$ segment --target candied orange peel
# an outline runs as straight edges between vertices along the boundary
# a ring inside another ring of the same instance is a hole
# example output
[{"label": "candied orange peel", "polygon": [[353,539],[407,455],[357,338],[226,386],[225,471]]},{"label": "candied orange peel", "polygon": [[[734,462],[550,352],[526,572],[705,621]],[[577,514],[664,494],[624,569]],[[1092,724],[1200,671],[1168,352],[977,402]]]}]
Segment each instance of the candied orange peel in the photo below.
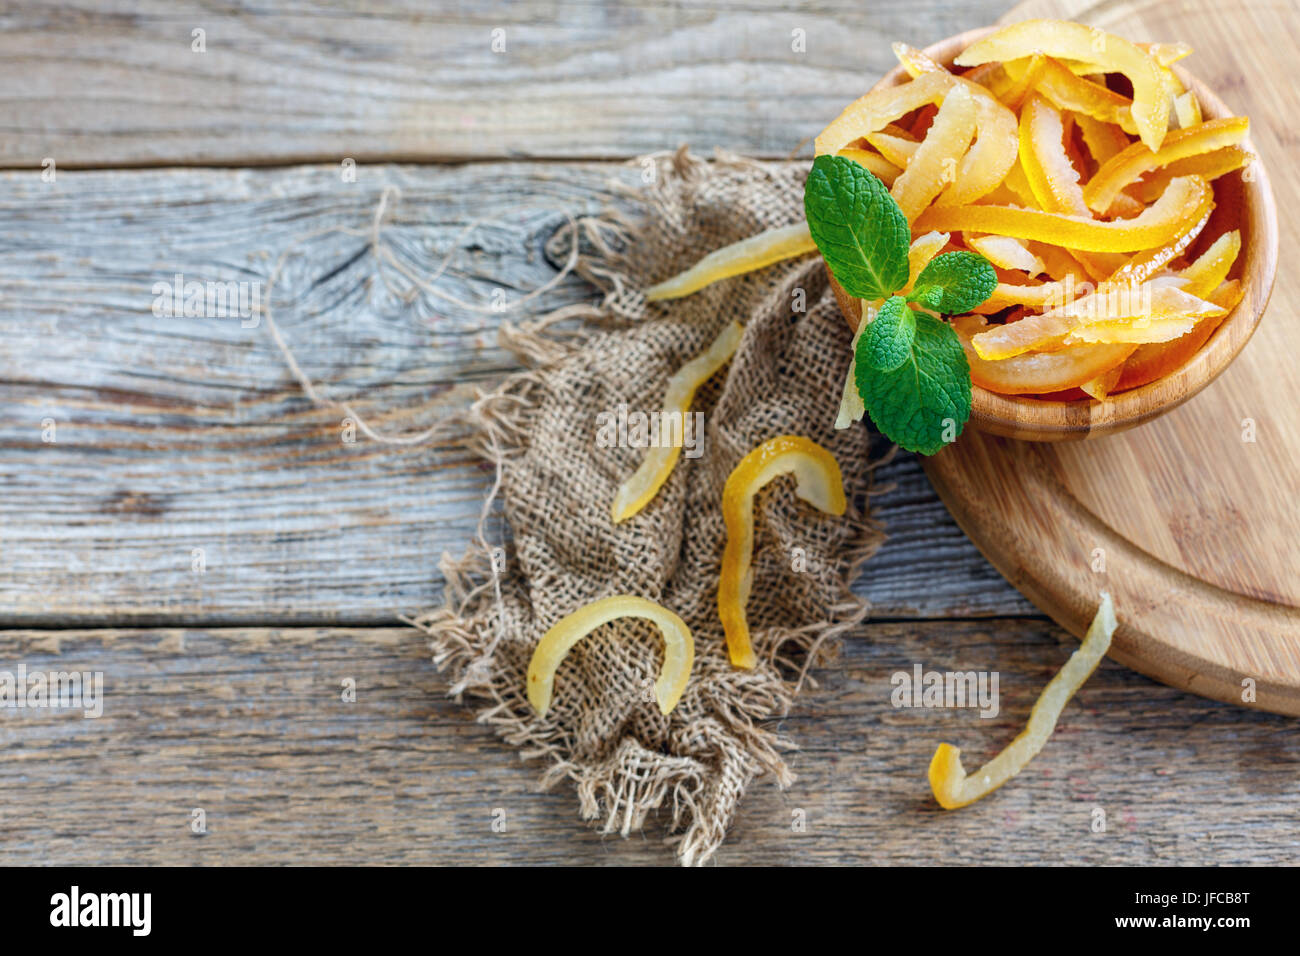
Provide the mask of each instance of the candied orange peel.
[{"label": "candied orange peel", "polygon": [[753,500],[762,488],[780,475],[791,474],[795,480],[795,495],[825,513],[838,516],[845,514],[846,504],[840,467],[830,452],[806,436],[782,435],[765,441],[747,454],[730,474],[724,487],[722,505],[727,538],[721,565],[718,594],[718,606],[732,665],[751,670],[757,662],[750,638],[746,608],[752,585],[752,563],[754,540]]},{"label": "candied orange peel", "polygon": [[743,326],[733,321],[727,325],[706,350],[689,361],[668,379],[660,422],[671,423],[677,434],[659,436],[659,441],[649,449],[640,466],[616,491],[611,508],[612,521],[617,524],[637,514],[653,499],[673,471],[680,457],[691,403],[698,388],[728,362],[736,350],[743,335]]},{"label": "candied orange peel", "polygon": [[527,697],[539,717],[545,717],[551,703],[556,670],[568,651],[582,639],[604,624],[627,617],[646,619],[655,624],[663,636],[665,649],[663,666],[654,686],[656,700],[661,712],[666,715],[674,709],[685,690],[694,661],[694,642],[689,628],[677,614],[652,601],[624,593],[594,601],[565,616],[545,633],[533,653],[527,672]]},{"label": "candied orange peel", "polygon": [[691,268],[646,290],[646,298],[651,301],[681,298],[722,279],[754,271],[776,262],[814,252],[817,248],[806,223],[800,222],[789,226],[772,229],[732,244],[707,255]]},{"label": "candied orange peel", "polygon": [[1047,242],[1091,252],[1131,252],[1144,250],[1171,241],[1196,224],[1213,201],[1213,192],[1200,177],[1188,176],[1173,180],[1163,195],[1140,215],[1130,220],[1104,221],[1014,207],[983,205],[956,207],[933,206],[920,215],[912,225],[918,231],[974,231]]},{"label": "candied orange peel", "polygon": [[1133,144],[1105,163],[1083,189],[1084,198],[1089,208],[1096,212],[1105,212],[1123,188],[1135,182],[1143,173],[1174,162],[1229,147],[1237,146],[1247,135],[1249,123],[1245,116],[1206,121],[1194,127],[1171,132],[1160,149],[1153,152],[1142,143]]},{"label": "candied orange peel", "polygon": [[[991,296],[965,317],[948,317],[967,351],[973,384],[1001,394],[1051,396],[1078,388],[1100,401],[1185,366],[1241,299],[1241,282],[1230,277],[1240,258],[1241,234],[1224,228],[1216,208],[1217,181],[1254,163],[1247,117],[1206,118],[1196,92],[1186,87],[1173,66],[1193,52],[1183,42],[1134,43],[1100,29],[1066,21],[1037,19],[1001,27],[959,52],[950,66],[905,43],[892,44],[905,81],[871,90],[849,104],[816,138],[814,152],[851,158],[884,182],[908,222],[913,242],[941,234],[944,243],[930,252],[975,252],[993,264],[999,280]],[[794,227],[719,251],[685,274],[650,291],[653,298],[685,293],[719,278],[814,249],[807,232]],[[836,427],[845,427],[864,415],[851,367]],[[1151,293],[1146,309],[1095,307],[1119,289]],[[1236,185],[1218,193],[1231,214],[1240,201]],[[879,303],[863,303],[860,334]]]},{"label": "candied orange peel", "polygon": [[975,66],[992,61],[1007,62],[1038,54],[1055,58],[1071,59],[1094,65],[1091,73],[1123,73],[1131,82],[1134,92],[1131,115],[1142,141],[1152,150],[1159,149],[1167,131],[1170,106],[1161,64],[1150,54],[1127,40],[1092,27],[1067,21],[1038,19],[1023,21],[1004,28],[973,44],[956,57],[955,63],[960,66]]},{"label": "candied orange peel", "polygon": [[1044,689],[1031,711],[1026,727],[1007,747],[972,775],[967,775],[960,758],[960,749],[946,743],[939,744],[929,766],[928,775],[932,791],[940,806],[949,810],[964,807],[988,795],[1022,771],[1047,743],[1065,706],[1092,674],[1108,650],[1118,625],[1110,594],[1102,592],[1099,607],[1082,643]]}]

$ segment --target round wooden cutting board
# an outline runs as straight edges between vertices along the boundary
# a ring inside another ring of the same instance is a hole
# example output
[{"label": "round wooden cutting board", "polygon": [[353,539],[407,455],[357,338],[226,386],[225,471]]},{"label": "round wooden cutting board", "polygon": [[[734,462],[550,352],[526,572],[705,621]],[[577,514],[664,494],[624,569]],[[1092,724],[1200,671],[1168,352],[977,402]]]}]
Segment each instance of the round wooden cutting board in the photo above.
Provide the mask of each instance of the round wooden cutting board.
[{"label": "round wooden cutting board", "polygon": [[[1255,334],[1236,361],[1203,392],[1164,417],[1121,434],[1086,441],[1035,444],[987,436],[968,429],[957,443],[925,462],[928,476],[960,525],[995,566],[1027,597],[1075,635],[1083,635],[1103,589],[1113,594],[1121,623],[1110,656],[1162,682],[1227,702],[1300,716],[1300,321],[1300,271],[1294,270],[1300,227],[1290,211],[1300,209],[1300,85],[1293,73],[1300,65],[1300,0],[1029,0],[1005,15],[1004,23],[1038,16],[1078,20],[1135,40],[1186,41],[1196,49],[1182,64],[1252,122],[1251,139],[1271,177],[1280,221],[1279,268],[1271,302]],[[1255,700],[1242,699],[1252,680]]]}]

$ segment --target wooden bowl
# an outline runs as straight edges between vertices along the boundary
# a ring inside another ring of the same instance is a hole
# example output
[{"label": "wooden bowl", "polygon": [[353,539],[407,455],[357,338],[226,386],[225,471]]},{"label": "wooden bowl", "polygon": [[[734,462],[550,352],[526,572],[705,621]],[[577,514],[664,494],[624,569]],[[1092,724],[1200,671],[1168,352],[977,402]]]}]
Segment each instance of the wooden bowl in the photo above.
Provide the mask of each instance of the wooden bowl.
[{"label": "wooden bowl", "polygon": [[[1242,169],[1215,180],[1216,206],[1209,224],[1190,252],[1200,251],[1208,241],[1227,230],[1241,229],[1242,251],[1229,276],[1242,280],[1244,296],[1207,342],[1184,366],[1149,384],[1114,395],[1102,403],[1089,399],[1062,401],[998,394],[974,385],[969,426],[991,434],[1031,441],[1075,440],[1119,432],[1168,412],[1202,390],[1226,368],[1250,339],[1262,316],[1274,284],[1278,255],[1278,226],[1274,196],[1261,160],[1253,162],[1244,178]],[[991,27],[967,31],[926,48],[925,53],[946,66],[967,46],[996,29]],[[1235,115],[1212,91],[1175,64],[1174,70],[1186,87],[1197,94],[1206,119]],[[833,290],[851,328],[856,332],[861,316],[859,301],[847,295],[832,277]],[[898,85],[910,79],[900,65],[881,79],[873,89]],[[1248,139],[1242,146],[1254,152]]]}]

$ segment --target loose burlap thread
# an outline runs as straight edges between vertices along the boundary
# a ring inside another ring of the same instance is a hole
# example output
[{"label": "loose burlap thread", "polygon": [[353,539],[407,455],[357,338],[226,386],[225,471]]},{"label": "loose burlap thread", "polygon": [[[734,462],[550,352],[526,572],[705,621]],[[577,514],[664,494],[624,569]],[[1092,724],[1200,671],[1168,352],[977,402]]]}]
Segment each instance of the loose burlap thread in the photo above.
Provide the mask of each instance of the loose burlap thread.
[{"label": "loose burlap thread", "polygon": [[[868,430],[833,428],[849,357],[849,334],[817,256],[807,257],[718,283],[675,303],[647,303],[642,291],[724,245],[800,219],[807,163],[762,163],[723,153],[706,162],[683,150],[642,161],[654,176],[649,186],[619,189],[620,210],[575,222],[552,238],[549,252],[563,260],[581,242],[576,271],[603,292],[602,302],[503,327],[500,339],[527,367],[476,402],[468,414],[469,445],[497,470],[492,493],[510,530],[499,551],[481,535],[462,558],[443,557],[444,605],[412,620],[430,636],[434,661],[449,676],[450,692],[479,699],[477,717],[527,757],[543,761],[542,788],[572,780],[582,817],[626,837],[658,810],[681,863],[702,864],[719,848],[751,781],[769,773],[782,788],[794,780],[783,754],[796,745],[773,728],[807,680],[807,668],[868,612],[847,586],[884,537],[869,516]],[[842,518],[824,515],[794,495],[792,478],[774,480],[755,500],[754,582],[747,613],[759,662],[754,670],[736,670],[728,661],[716,601],[720,562],[726,535],[720,507],[723,484],[740,458],[764,440],[786,433],[805,434],[829,449],[841,465],[850,510]],[[596,439],[600,412],[659,410],[668,376],[705,348],[732,319],[746,326],[733,360],[694,397],[705,423],[701,457],[682,457],[671,477],[643,512],[616,527],[609,516],[615,489],[637,468],[645,449],[607,446]],[[533,650],[545,630],[585,603],[622,592],[658,601],[681,616],[694,634],[696,657],[690,681],[675,711],[664,717],[654,702],[653,683],[663,661],[662,639],[649,622],[627,619],[606,625],[572,648],[556,674],[551,710],[540,719],[527,702],[524,679]]]}]

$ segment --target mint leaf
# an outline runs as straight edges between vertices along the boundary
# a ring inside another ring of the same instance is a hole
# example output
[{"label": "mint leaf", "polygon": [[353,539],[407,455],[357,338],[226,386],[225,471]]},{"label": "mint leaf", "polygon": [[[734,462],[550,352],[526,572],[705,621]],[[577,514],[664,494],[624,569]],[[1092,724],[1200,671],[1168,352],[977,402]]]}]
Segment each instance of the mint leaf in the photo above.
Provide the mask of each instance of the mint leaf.
[{"label": "mint leaf", "polygon": [[969,417],[971,406],[971,388],[969,366],[957,335],[944,321],[924,313],[914,315],[916,330],[911,355],[893,371],[879,371],[860,362],[856,363],[856,383],[867,410],[881,432],[905,449],[930,456],[956,438]]},{"label": "mint leaf", "polygon": [[936,311],[949,315],[969,312],[987,300],[997,285],[997,275],[991,264],[983,257],[973,252],[957,251],[936,256],[922,271],[915,281],[910,299]]},{"label": "mint leaf", "polygon": [[879,371],[892,371],[905,363],[911,356],[916,330],[915,313],[900,296],[893,296],[885,302],[872,322],[868,325],[859,341],[855,357],[859,365],[864,365]]},{"label": "mint leaf", "polygon": [[858,163],[843,157],[819,156],[815,160],[805,186],[805,212],[812,237],[834,277],[850,296],[869,300],[884,299],[907,284],[910,231],[907,219],[883,183]]},{"label": "mint leaf", "polygon": [[932,311],[940,311],[940,306],[943,301],[944,289],[939,286],[928,286],[920,290],[914,289],[908,298],[913,301]]}]

